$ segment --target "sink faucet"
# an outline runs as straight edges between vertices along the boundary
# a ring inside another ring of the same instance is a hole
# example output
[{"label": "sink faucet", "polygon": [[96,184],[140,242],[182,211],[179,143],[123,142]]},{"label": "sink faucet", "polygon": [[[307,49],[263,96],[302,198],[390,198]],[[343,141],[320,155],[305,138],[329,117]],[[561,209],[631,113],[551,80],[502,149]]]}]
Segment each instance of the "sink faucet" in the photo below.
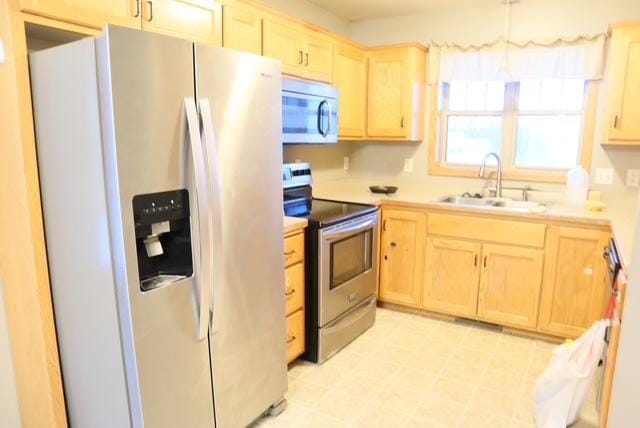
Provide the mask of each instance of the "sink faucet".
[{"label": "sink faucet", "polygon": [[493,152],[487,154],[481,165],[479,172],[479,177],[484,179],[484,174],[486,166],[487,161],[490,157],[494,157],[497,162],[497,172],[496,193],[496,197],[501,199],[502,195],[502,161],[499,155]]}]

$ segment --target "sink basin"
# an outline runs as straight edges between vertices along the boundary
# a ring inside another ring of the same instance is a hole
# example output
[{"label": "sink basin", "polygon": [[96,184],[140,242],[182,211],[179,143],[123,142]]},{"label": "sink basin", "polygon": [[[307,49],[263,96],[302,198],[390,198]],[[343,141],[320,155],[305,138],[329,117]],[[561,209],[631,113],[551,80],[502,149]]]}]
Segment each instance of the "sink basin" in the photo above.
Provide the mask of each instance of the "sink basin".
[{"label": "sink basin", "polygon": [[438,202],[460,205],[475,206],[493,206],[498,202],[492,199],[478,198],[467,197],[457,196],[451,196],[438,200]]},{"label": "sink basin", "polygon": [[548,206],[536,202],[514,201],[506,199],[486,198],[476,198],[461,196],[449,196],[436,200],[436,202],[463,206],[476,207],[493,208],[521,212],[545,212]]}]

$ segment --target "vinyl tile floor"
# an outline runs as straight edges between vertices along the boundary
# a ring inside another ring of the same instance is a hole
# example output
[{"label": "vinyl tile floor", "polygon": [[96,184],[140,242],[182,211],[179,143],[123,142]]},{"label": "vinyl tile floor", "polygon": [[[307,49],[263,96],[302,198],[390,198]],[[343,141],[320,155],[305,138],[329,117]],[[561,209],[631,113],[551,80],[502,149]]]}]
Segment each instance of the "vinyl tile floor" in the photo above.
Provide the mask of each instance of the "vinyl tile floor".
[{"label": "vinyl tile floor", "polygon": [[[320,428],[343,427],[437,427],[518,428],[535,427],[532,414],[534,382],[546,367],[556,345],[549,342],[516,336],[473,323],[450,322],[378,307],[374,326],[321,366],[299,360],[289,366],[288,408],[277,417],[265,417],[254,425],[262,427],[316,427]],[[580,421],[572,427],[596,428],[595,395],[593,387]]]}]

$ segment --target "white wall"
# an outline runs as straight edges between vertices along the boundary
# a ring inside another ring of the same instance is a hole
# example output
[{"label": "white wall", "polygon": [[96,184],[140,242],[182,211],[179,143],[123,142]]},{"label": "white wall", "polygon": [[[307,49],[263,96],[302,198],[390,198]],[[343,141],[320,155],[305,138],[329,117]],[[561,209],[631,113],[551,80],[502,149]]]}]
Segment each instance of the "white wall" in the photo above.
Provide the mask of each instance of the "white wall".
[{"label": "white wall", "polygon": [[15,380],[10,349],[7,324],[6,325],[5,308],[3,298],[2,282],[0,279],[0,426],[10,428],[16,428],[20,426],[20,421],[17,396],[15,384]]},{"label": "white wall", "polygon": [[[431,41],[442,42],[475,43],[493,41],[501,35],[504,27],[504,6],[497,0],[495,4],[459,8],[424,14],[354,22],[350,26],[350,38],[367,45],[375,45],[405,42],[418,42],[428,45]],[[512,27],[511,36],[513,40],[545,39],[603,32],[607,30],[609,23],[636,19],[640,19],[640,0],[524,0],[512,6]],[[426,141],[422,143],[352,143],[351,160],[351,174],[358,176],[385,175],[390,181],[404,179],[461,184],[466,179],[444,179],[427,176],[428,145]],[[603,84],[600,93],[592,163],[592,175],[596,167],[613,167],[616,172],[614,185],[593,187],[605,191],[605,197],[621,196],[628,197],[638,190],[624,186],[626,169],[640,165],[640,149],[602,149],[600,144],[604,135],[603,125],[606,91]],[[412,158],[414,162],[414,173],[402,173],[404,158]],[[535,185],[536,187],[555,188],[551,186]]]}]

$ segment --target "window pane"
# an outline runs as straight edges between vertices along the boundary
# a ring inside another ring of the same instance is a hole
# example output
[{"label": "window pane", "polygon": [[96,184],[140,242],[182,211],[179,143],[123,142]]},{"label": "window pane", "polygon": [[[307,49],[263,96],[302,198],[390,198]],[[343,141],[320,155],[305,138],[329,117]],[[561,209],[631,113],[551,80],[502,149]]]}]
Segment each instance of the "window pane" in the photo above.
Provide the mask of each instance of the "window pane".
[{"label": "window pane", "polygon": [[487,153],[492,152],[500,153],[500,146],[502,126],[502,116],[448,116],[448,122],[445,159],[447,163],[458,164],[468,164],[477,165],[481,163]]},{"label": "window pane", "polygon": [[519,110],[527,111],[528,110],[538,110],[538,105],[540,86],[540,80],[522,80],[519,85]]},{"label": "window pane", "polygon": [[487,82],[486,97],[486,110],[491,111],[502,111],[504,108],[505,84],[502,82]]},{"label": "window pane", "polygon": [[562,79],[543,79],[540,84],[540,95],[539,110],[560,110],[562,88]]},{"label": "window pane", "polygon": [[516,157],[515,162],[517,167],[534,168],[557,168],[566,169],[575,166],[578,160],[578,155],[581,130],[581,115],[553,116],[541,116],[518,116],[517,127]]},{"label": "window pane", "polygon": [[474,111],[481,111],[485,109],[486,89],[486,82],[469,82],[467,85],[467,110]]},{"label": "window pane", "polygon": [[449,87],[449,110],[456,111],[466,111],[466,82],[450,82]]},{"label": "window pane", "polygon": [[562,110],[567,111],[577,111],[582,110],[584,101],[584,90],[585,84],[584,80],[574,79],[563,80],[562,97]]}]

